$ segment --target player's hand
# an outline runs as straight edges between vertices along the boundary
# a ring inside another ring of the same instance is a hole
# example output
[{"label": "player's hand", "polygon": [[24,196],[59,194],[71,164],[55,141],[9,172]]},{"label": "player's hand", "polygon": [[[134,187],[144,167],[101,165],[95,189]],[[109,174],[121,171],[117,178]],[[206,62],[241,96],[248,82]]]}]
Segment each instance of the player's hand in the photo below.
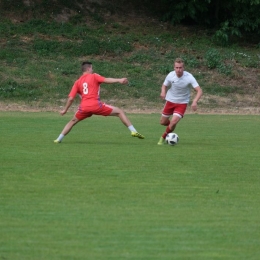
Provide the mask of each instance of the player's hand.
[{"label": "player's hand", "polygon": [[62,117],[65,113],[66,114],[67,111],[66,110],[62,110],[61,112],[60,110],[60,114]]},{"label": "player's hand", "polygon": [[128,84],[128,79],[126,78],[121,78],[120,81],[121,84]]},{"label": "player's hand", "polygon": [[165,95],[160,95],[160,97],[163,101],[165,99]]},{"label": "player's hand", "polygon": [[193,102],[191,106],[192,110],[195,111],[197,110],[197,102],[193,101]]},{"label": "player's hand", "polygon": [[166,94],[165,92],[161,92],[160,97],[162,100],[165,100]]}]

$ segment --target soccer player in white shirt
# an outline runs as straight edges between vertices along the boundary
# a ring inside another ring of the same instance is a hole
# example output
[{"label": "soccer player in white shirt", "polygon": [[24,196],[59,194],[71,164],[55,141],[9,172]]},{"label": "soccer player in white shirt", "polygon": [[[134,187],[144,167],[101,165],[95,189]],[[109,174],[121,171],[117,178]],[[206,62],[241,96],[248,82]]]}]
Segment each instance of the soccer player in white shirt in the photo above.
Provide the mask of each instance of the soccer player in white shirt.
[{"label": "soccer player in white shirt", "polygon": [[[164,82],[161,88],[161,92],[160,97],[166,100],[166,102],[161,115],[160,124],[166,126],[166,130],[160,138],[158,145],[164,144],[167,134],[173,132],[176,127],[178,123],[183,117],[190,99],[190,93],[191,87],[197,92],[195,96],[191,105],[191,107],[195,112],[197,109],[197,103],[201,97],[203,92],[193,75],[186,71],[184,71],[184,62],[181,58],[177,58],[174,63],[174,71],[170,72],[166,77]],[[166,94],[167,88],[168,90]],[[171,115],[172,117],[170,121]]]}]

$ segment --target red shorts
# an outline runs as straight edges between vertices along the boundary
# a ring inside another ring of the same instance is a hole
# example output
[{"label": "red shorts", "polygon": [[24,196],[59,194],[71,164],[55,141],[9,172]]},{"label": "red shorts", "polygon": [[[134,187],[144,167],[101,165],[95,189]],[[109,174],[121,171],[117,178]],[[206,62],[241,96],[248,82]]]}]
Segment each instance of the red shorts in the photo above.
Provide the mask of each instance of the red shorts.
[{"label": "red shorts", "polygon": [[183,117],[187,107],[187,104],[181,104],[173,103],[168,101],[167,100],[163,109],[162,114],[163,115],[167,117],[173,115],[174,113],[178,114],[182,117]]},{"label": "red shorts", "polygon": [[91,115],[96,115],[109,116],[111,113],[113,109],[113,107],[104,103],[99,102],[97,105],[89,107],[83,107],[79,106],[78,109],[79,110],[75,113],[75,117],[79,120],[82,120],[86,118],[93,116]]}]

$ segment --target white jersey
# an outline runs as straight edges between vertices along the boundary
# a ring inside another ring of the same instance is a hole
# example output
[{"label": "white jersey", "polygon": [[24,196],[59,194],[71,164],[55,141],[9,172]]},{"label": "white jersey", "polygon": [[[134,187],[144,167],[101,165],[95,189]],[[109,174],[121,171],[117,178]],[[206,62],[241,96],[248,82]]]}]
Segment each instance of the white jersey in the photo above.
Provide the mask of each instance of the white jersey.
[{"label": "white jersey", "polygon": [[185,104],[189,103],[190,97],[190,93],[191,87],[195,88],[199,86],[199,85],[193,75],[186,71],[184,71],[182,77],[178,78],[174,70],[167,75],[163,84],[164,85],[168,87],[170,87],[167,92],[165,100],[168,101],[173,102],[171,103]]}]

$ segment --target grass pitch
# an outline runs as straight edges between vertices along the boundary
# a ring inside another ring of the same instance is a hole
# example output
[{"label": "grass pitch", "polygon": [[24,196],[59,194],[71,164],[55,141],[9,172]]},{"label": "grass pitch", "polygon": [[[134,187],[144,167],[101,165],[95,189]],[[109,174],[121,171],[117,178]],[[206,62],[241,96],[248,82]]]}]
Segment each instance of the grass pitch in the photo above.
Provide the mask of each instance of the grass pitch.
[{"label": "grass pitch", "polygon": [[260,251],[259,215],[260,147],[259,125],[260,121],[259,116],[209,115],[186,115],[175,130],[181,139],[177,146],[158,146],[157,142],[164,129],[159,123],[159,115],[128,115],[134,125],[147,139],[141,140],[131,137],[128,129],[123,126],[117,118],[92,117],[78,124],[60,145],[52,143],[73,114],[62,116],[52,113],[36,113],[0,112],[1,125],[0,148],[1,181],[0,186],[1,195],[0,202],[0,259],[172,259],[259,259]]}]

